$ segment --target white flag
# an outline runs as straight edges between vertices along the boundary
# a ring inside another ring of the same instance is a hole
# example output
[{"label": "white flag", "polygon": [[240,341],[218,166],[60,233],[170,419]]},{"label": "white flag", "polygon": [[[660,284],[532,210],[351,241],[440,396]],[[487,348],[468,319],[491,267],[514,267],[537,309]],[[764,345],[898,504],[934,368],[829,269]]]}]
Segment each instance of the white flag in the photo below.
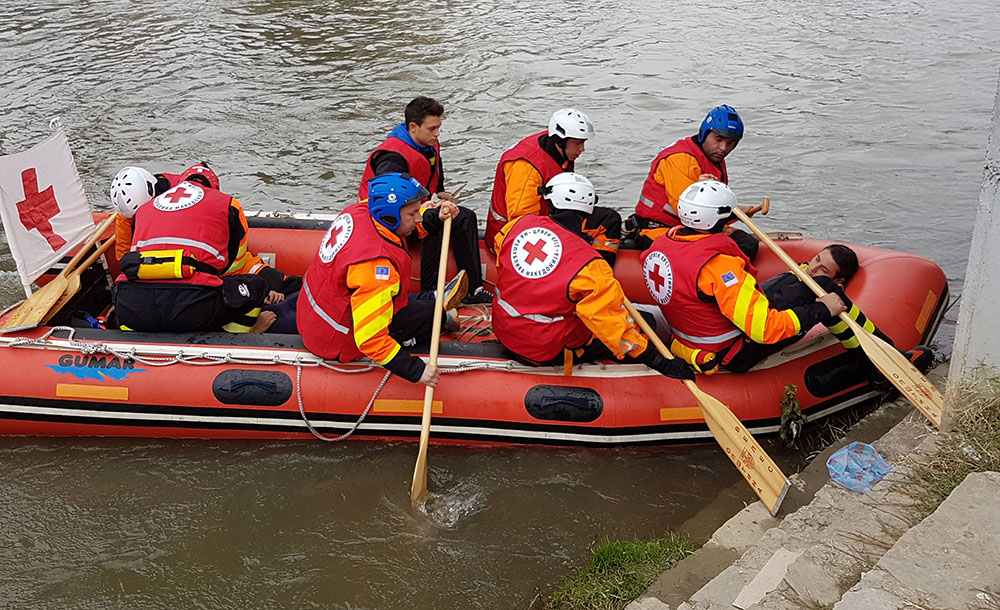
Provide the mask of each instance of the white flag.
[{"label": "white flag", "polygon": [[49,138],[28,151],[0,157],[0,212],[6,236],[22,282],[27,292],[31,283],[92,233],[95,227],[92,214],[64,131],[60,126]]}]

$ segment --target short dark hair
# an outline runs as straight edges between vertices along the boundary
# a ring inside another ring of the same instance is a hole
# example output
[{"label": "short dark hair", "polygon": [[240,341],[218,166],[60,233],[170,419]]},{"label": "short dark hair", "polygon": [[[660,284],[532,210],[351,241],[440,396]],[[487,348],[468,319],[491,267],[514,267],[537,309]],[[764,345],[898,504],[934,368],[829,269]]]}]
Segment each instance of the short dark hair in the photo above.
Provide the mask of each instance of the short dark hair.
[{"label": "short dark hair", "polygon": [[405,109],[405,124],[415,123],[421,125],[427,116],[443,117],[444,109],[443,105],[433,99],[428,97],[420,96],[408,103]]},{"label": "short dark hair", "polygon": [[856,254],[852,249],[845,245],[839,244],[835,244],[824,248],[829,251],[831,256],[838,267],[837,279],[841,279],[846,282],[852,278],[858,270],[859,262]]}]

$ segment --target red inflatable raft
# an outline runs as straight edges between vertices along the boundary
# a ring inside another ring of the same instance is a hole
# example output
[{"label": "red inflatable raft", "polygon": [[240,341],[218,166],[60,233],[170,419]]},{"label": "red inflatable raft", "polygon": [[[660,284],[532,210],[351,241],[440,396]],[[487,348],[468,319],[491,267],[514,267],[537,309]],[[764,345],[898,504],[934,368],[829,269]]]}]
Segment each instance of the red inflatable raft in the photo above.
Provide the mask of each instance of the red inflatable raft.
[{"label": "red inflatable raft", "polygon": [[[84,289],[45,326],[0,334],[0,435],[298,439],[339,436],[352,429],[372,404],[353,436],[390,439],[419,437],[423,387],[390,376],[381,388],[387,372],[367,361],[345,364],[323,361],[305,350],[298,335],[233,335],[225,333],[155,334],[78,327],[80,310],[99,316],[110,304],[109,276],[100,264],[83,274]],[[510,360],[490,333],[488,306],[462,309],[462,331],[443,336],[439,364],[445,372],[434,396],[431,442],[612,446],[704,442],[712,438],[690,393],[682,385],[640,366],[605,363],[533,369]],[[796,385],[803,415],[814,422],[878,397],[857,365],[821,326],[802,340],[743,374],[699,375],[698,386],[731,407],[752,433],[777,432],[781,414],[780,400],[788,385]],[[947,301],[947,284],[942,270],[932,262],[917,255],[855,245],[862,266],[846,290],[855,303],[903,349],[931,341]],[[277,217],[251,216],[251,248],[287,272],[302,274],[311,260],[332,217],[309,216]],[[635,251],[621,251],[614,271],[635,303],[649,302]],[[793,238],[780,243],[795,260],[807,260],[831,241]],[[782,264],[764,247],[755,261],[763,279],[784,271]],[[488,281],[495,281],[495,270],[484,249]],[[111,256],[106,262],[113,278],[118,270]]]}]

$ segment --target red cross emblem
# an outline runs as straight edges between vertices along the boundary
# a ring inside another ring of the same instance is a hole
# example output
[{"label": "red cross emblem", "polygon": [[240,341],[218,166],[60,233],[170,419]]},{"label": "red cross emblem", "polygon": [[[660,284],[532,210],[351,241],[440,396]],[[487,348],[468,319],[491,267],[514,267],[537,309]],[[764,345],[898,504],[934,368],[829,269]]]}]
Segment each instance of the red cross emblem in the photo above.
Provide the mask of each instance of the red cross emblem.
[{"label": "red cross emblem", "polygon": [[60,210],[51,185],[43,191],[39,191],[36,171],[35,167],[23,171],[21,175],[25,199],[16,203],[20,220],[22,224],[28,231],[37,230],[46,240],[53,251],[57,251],[68,242],[52,230],[51,219],[61,211]]},{"label": "red cross emblem", "polygon": [[183,186],[178,186],[177,188],[168,193],[164,194],[164,198],[175,204],[179,202],[183,199],[191,196],[193,194],[186,191]]},{"label": "red cross emblem", "polygon": [[652,271],[650,273],[650,280],[652,281],[657,292],[661,290],[666,280],[665,276],[662,272],[659,264],[654,264]]},{"label": "red cross emblem", "polygon": [[528,254],[525,260],[526,264],[530,265],[537,260],[538,261],[544,262],[548,255],[544,249],[546,242],[542,239],[540,239],[533,243],[527,243],[524,247]]}]

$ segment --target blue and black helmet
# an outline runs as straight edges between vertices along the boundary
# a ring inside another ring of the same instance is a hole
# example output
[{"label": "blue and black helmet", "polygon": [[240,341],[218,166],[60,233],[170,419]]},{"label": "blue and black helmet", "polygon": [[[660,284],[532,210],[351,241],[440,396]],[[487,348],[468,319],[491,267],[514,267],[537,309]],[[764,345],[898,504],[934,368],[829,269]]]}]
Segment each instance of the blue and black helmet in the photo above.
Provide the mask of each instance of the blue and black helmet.
[{"label": "blue and black helmet", "polygon": [[405,173],[386,173],[372,178],[369,182],[368,210],[371,216],[382,225],[391,230],[397,229],[401,225],[400,211],[404,206],[428,198],[431,194],[416,179]]},{"label": "blue and black helmet", "polygon": [[698,144],[703,143],[709,131],[714,132],[723,137],[738,141],[742,138],[744,131],[744,125],[742,120],[736,110],[730,106],[726,105],[720,105],[709,112],[701,124],[698,136]]}]

